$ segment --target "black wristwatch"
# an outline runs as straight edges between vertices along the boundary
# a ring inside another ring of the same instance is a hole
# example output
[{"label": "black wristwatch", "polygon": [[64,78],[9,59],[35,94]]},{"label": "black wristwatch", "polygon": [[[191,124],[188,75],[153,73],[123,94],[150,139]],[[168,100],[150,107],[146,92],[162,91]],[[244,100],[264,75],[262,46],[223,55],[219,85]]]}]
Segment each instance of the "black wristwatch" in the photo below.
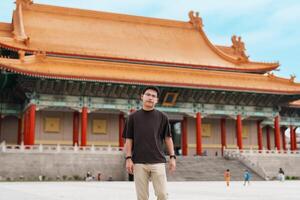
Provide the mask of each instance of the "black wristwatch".
[{"label": "black wristwatch", "polygon": [[132,156],[127,156],[126,155],[125,160],[132,159]]},{"label": "black wristwatch", "polygon": [[176,155],[170,155],[171,156],[169,156],[171,160],[173,158],[176,159]]}]

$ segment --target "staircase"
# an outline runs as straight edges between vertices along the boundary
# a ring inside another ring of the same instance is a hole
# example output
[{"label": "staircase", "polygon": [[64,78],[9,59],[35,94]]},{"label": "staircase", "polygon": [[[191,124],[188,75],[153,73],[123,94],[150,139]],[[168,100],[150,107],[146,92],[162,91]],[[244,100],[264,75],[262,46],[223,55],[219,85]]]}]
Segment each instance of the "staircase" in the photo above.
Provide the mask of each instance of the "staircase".
[{"label": "staircase", "polygon": [[246,155],[249,160],[257,165],[258,165],[263,168],[267,177],[272,180],[272,179],[276,179],[278,175],[279,168],[282,168],[284,171],[286,176],[291,176],[300,177],[300,156],[296,154],[294,155],[288,155],[282,154],[274,155],[262,154],[264,155],[254,154],[248,154],[250,155]]},{"label": "staircase", "polygon": [[236,181],[243,181],[243,176],[244,170],[247,169],[251,172],[252,176],[252,180],[259,181],[263,179],[250,169],[248,168],[237,160],[227,160],[222,157],[203,157],[189,156],[179,157],[178,155],[176,165],[176,171],[172,174],[168,173],[168,181],[224,181],[224,172],[226,169],[230,169],[231,175],[231,180]]}]

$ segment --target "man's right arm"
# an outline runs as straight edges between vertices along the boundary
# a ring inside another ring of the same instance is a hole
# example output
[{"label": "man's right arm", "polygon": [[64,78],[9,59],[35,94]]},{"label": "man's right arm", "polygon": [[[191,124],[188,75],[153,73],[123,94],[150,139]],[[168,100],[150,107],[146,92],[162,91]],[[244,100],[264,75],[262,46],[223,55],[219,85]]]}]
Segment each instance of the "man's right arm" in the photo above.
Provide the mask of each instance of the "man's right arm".
[{"label": "man's right arm", "polygon": [[132,148],[133,140],[129,138],[126,138],[125,145],[126,161],[126,169],[128,173],[133,174],[133,168],[132,153]]}]

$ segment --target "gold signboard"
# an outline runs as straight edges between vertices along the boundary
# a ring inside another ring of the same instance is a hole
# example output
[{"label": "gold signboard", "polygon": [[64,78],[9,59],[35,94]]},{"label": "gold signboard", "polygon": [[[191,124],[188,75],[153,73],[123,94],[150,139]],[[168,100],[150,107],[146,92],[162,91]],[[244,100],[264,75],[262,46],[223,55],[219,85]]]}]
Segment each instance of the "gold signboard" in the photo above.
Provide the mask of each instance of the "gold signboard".
[{"label": "gold signboard", "polygon": [[54,117],[46,117],[44,121],[44,132],[51,133],[59,133],[60,131],[60,118]]},{"label": "gold signboard", "polygon": [[248,132],[248,126],[243,126],[242,129],[242,138],[248,138],[248,134],[249,130]]},{"label": "gold signboard", "polygon": [[176,103],[177,98],[179,94],[176,92],[167,92],[163,100],[162,105],[165,106],[174,106]]},{"label": "gold signboard", "polygon": [[94,119],[93,122],[93,134],[106,134],[107,124],[106,120],[100,119]]},{"label": "gold signboard", "polygon": [[202,124],[202,137],[210,137],[211,135],[211,125],[209,124]]}]

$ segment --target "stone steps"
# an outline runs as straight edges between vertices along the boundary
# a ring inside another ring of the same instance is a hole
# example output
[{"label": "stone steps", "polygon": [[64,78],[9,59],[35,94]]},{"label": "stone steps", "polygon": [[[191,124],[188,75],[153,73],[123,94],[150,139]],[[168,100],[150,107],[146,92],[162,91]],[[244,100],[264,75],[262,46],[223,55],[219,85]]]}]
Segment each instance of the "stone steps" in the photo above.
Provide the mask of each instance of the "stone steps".
[{"label": "stone steps", "polygon": [[176,171],[172,175],[168,173],[168,180],[171,181],[220,181],[224,180],[224,171],[229,168],[231,172],[231,180],[235,181],[239,181],[243,180],[243,174],[245,169],[248,169],[252,174],[252,180],[264,180],[252,171],[236,160],[227,160],[221,157],[204,157],[187,156],[183,157],[177,157],[177,167]]}]

